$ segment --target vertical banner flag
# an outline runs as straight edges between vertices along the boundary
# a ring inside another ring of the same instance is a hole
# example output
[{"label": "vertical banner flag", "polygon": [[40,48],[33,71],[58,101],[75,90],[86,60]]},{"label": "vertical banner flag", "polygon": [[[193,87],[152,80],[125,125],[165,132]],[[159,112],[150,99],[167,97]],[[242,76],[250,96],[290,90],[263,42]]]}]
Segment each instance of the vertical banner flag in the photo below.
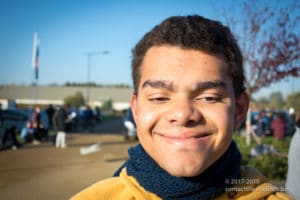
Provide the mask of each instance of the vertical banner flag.
[{"label": "vertical banner flag", "polygon": [[38,74],[39,58],[39,49],[40,41],[38,37],[37,33],[34,33],[33,49],[32,56],[32,65],[35,71],[35,79],[38,80]]}]

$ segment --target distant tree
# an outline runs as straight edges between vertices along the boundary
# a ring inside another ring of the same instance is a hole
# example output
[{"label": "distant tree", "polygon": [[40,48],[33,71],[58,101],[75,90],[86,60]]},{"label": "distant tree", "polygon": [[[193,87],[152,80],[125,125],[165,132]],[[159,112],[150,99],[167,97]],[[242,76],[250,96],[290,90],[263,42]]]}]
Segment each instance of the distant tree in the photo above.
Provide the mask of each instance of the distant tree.
[{"label": "distant tree", "polygon": [[70,82],[66,82],[64,85],[64,86],[69,87],[88,87],[86,86],[93,87],[98,87],[115,88],[131,88],[131,86],[127,84],[119,83],[121,84],[109,84],[105,85],[101,84],[98,84],[94,82],[86,83],[82,83]]},{"label": "distant tree", "polygon": [[300,92],[296,92],[296,93],[291,94],[287,96],[286,100],[286,104],[287,108],[291,108],[293,107],[296,111],[300,112]]},{"label": "distant tree", "polygon": [[121,84],[116,84],[106,85],[106,87],[119,88],[131,88],[131,86],[127,84],[125,84],[119,83]]},{"label": "distant tree", "polygon": [[102,109],[102,111],[106,112],[110,113],[108,112],[112,112],[113,108],[113,100],[110,98],[108,98],[108,99],[104,101],[101,107]]},{"label": "distant tree", "polygon": [[245,69],[247,78],[247,87],[250,94],[257,92],[260,88],[266,87],[273,83],[277,82],[289,76],[300,77],[300,63],[299,65],[300,56],[300,1],[295,0],[289,1],[261,1],[242,1],[240,9],[238,9],[239,14],[231,11],[233,10],[224,11],[224,17],[228,24],[232,29],[236,36],[242,50],[244,58]]},{"label": "distant tree", "polygon": [[51,83],[47,85],[51,86],[56,87],[60,85],[57,83]]},{"label": "distant tree", "polygon": [[[299,65],[300,53],[300,1],[295,0],[289,1],[265,1],[261,0],[257,1],[233,1],[234,3],[229,10],[224,10],[223,17],[235,34],[241,48],[244,58],[244,63],[247,81],[247,90],[252,100],[252,94],[264,87],[266,87],[289,76],[300,77],[300,63]],[[247,135],[246,139],[249,146],[250,142],[250,111],[247,116]],[[234,12],[232,8],[237,8],[238,13]]]},{"label": "distant tree", "polygon": [[285,103],[284,100],[282,93],[278,91],[279,92],[274,92],[270,94],[269,99],[269,106],[272,108],[276,109],[280,109],[284,108]]},{"label": "distant tree", "polygon": [[78,107],[85,105],[85,102],[84,97],[81,92],[76,92],[75,95],[69,96],[68,95],[65,99],[64,97],[64,103],[66,104],[70,104],[71,106]]},{"label": "distant tree", "polygon": [[265,106],[263,107],[268,107],[270,102],[269,102],[268,98],[264,97],[259,97],[259,100],[258,98],[257,103],[260,103],[258,104]]},{"label": "distant tree", "polygon": [[78,87],[84,87],[89,86],[90,87],[94,87],[99,86],[95,83],[93,82],[85,83],[81,83],[71,82],[67,82],[63,85],[69,87],[75,87],[73,86]]}]

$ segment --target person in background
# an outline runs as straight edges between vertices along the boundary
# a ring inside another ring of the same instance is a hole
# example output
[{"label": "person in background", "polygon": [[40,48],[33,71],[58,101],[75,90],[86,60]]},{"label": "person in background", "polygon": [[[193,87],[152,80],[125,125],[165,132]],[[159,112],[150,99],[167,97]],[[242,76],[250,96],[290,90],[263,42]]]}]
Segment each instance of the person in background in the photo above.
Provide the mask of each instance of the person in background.
[{"label": "person in background", "polygon": [[36,144],[40,144],[40,142],[42,139],[42,133],[44,126],[41,121],[41,111],[39,107],[35,107],[35,108],[32,114],[30,121],[29,128],[33,130],[33,136],[34,138],[33,143]]},{"label": "person in background", "polygon": [[300,112],[297,112],[295,116],[296,127],[295,128],[295,132],[291,140],[291,141],[288,154],[288,170],[286,184],[286,188],[287,192],[294,196],[297,200],[300,199],[300,148]]},{"label": "person in background", "polygon": [[1,128],[3,123],[2,110],[2,104],[0,102],[0,126]]},{"label": "person in background", "polygon": [[17,135],[16,126],[13,125],[12,127],[6,129],[3,136],[2,140],[2,144],[1,148],[4,149],[6,148],[6,144],[10,136],[12,143],[11,149],[15,150],[20,147],[21,147],[21,145],[18,141],[17,139]]},{"label": "person in background", "polygon": [[290,108],[288,113],[287,122],[287,135],[293,135],[295,131],[295,126],[296,128],[295,123],[296,123],[295,120],[296,120],[295,117],[295,110],[294,108]]},{"label": "person in background", "polygon": [[258,115],[256,117],[256,122],[251,128],[251,132],[254,138],[258,145],[258,146],[262,145],[262,141],[264,136],[264,128],[263,115],[263,111],[260,111]]},{"label": "person in background", "polygon": [[239,128],[246,116],[249,104],[249,99],[244,86],[243,58],[236,41],[228,28],[224,26],[219,22],[196,15],[192,16],[176,16],[168,18],[154,28],[143,37],[133,49],[132,66],[132,74],[134,89],[130,103],[137,129],[138,138],[140,143],[129,149],[129,159],[115,172],[114,176],[94,184],[73,197],[72,200],[107,200],[116,199],[129,200],[133,199],[140,200],[176,200],[247,199],[251,200],[266,199],[270,197],[274,199],[290,198],[271,184],[256,170],[250,167],[241,166],[241,155],[232,137],[234,130]]},{"label": "person in background", "polygon": [[271,126],[273,137],[279,140],[284,138],[285,137],[285,133],[286,123],[284,118],[282,114],[283,113],[278,112],[276,115],[276,116],[272,122],[271,121]]},{"label": "person in background", "polygon": [[94,112],[94,117],[96,121],[97,124],[100,124],[102,121],[102,116],[103,118],[102,113],[102,112],[99,106],[96,106]]},{"label": "person in background", "polygon": [[89,132],[93,130],[93,116],[94,118],[93,112],[90,106],[88,105],[87,104],[83,112],[83,116],[84,128],[86,132]]},{"label": "person in background", "polygon": [[49,104],[49,105],[46,110],[46,111],[48,117],[49,125],[49,129],[53,129],[53,123],[52,119],[55,112],[55,110],[52,104]]},{"label": "person in background", "polygon": [[66,146],[66,127],[68,122],[68,118],[67,109],[66,111],[67,106],[65,105],[64,105],[60,107],[55,115],[55,124],[57,131],[56,141],[55,146],[58,148],[65,148]]}]

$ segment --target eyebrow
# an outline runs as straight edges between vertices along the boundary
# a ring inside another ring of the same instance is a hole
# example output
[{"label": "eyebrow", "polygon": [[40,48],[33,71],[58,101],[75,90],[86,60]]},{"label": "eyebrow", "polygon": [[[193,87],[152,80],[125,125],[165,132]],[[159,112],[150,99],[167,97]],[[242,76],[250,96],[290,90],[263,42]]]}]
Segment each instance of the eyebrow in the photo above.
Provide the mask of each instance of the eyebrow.
[{"label": "eyebrow", "polygon": [[153,88],[160,89],[164,89],[172,91],[175,91],[175,85],[170,82],[162,80],[148,80],[143,83],[142,88],[150,87]]},{"label": "eyebrow", "polygon": [[[171,91],[175,91],[176,89],[175,85],[172,83],[168,81],[160,80],[148,80],[143,83],[142,88],[146,88],[149,87],[159,89],[165,89]],[[225,89],[226,87],[226,83],[222,81],[218,80],[213,80],[215,81],[206,81],[198,82],[196,86],[195,90],[203,90],[219,88]]]},{"label": "eyebrow", "polygon": [[198,83],[196,88],[198,89],[196,90],[204,90],[209,89],[220,88],[225,89],[226,87],[226,83],[222,81],[218,80],[214,80],[216,81],[208,81],[200,82]]}]

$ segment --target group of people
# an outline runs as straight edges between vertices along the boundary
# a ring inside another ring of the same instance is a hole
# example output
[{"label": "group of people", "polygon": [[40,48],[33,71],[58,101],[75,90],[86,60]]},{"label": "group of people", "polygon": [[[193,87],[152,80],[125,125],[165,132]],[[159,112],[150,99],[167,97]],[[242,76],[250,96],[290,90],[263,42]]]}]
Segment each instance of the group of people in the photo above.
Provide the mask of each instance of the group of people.
[{"label": "group of people", "polygon": [[65,140],[67,127],[71,120],[71,115],[67,113],[68,107],[67,105],[59,106],[55,108],[51,105],[45,110],[47,116],[44,116],[48,119],[45,121],[42,120],[41,111],[40,107],[36,107],[32,113],[30,118],[26,125],[21,132],[21,137],[24,142],[33,142],[34,144],[38,144],[42,141],[46,141],[51,140],[48,135],[49,130],[53,130],[56,131],[56,137],[52,141],[55,146],[65,148],[66,144]]},{"label": "group of people", "polygon": [[[179,16],[169,17],[146,34],[142,38],[133,49],[132,64],[132,75],[134,90],[130,103],[139,140],[139,144],[129,149],[129,159],[117,169],[112,177],[98,182],[71,197],[72,200],[104,200],[118,199],[127,200],[131,199],[144,200],[181,200],[241,199],[245,200],[274,199],[294,199],[299,197],[288,188],[286,192],[272,184],[259,172],[254,168],[242,165],[240,152],[232,137],[234,130],[238,129],[244,121],[249,107],[249,98],[245,90],[245,79],[243,67],[243,58],[238,45],[229,28],[216,21],[196,15],[191,16]],[[291,183],[295,188],[299,187],[299,174],[291,172],[297,181]]]},{"label": "group of people", "polygon": [[[75,132],[78,130],[83,130],[92,131],[94,124],[101,122],[102,115],[100,108],[96,107],[94,111],[88,105],[80,111],[75,110],[71,109],[70,105],[65,104],[60,106],[54,106],[50,104],[45,110],[47,120],[43,122],[41,119],[41,109],[38,107],[35,108],[28,122],[26,127],[22,130],[21,137],[26,141],[33,141],[34,143],[38,143],[42,140],[50,140],[57,147],[66,148],[66,132],[70,131]],[[55,137],[49,138],[47,133],[50,131],[55,131]]]},{"label": "group of people", "polygon": [[78,125],[77,123],[77,128],[79,123],[82,128],[83,128],[83,131],[88,132],[93,132],[94,130],[95,125],[101,123],[102,119],[102,114],[101,110],[97,105],[94,110],[93,108],[92,110],[91,106],[87,105],[84,108],[79,111],[80,120],[79,122],[77,121]]},{"label": "group of people", "polygon": [[21,131],[21,139],[25,142],[33,141],[34,143],[38,143],[43,140],[47,140],[48,138],[48,131],[47,122],[43,121],[42,118],[41,113],[41,109],[38,107],[36,107],[33,111],[28,122],[26,123],[26,127],[24,127]]},{"label": "group of people", "polygon": [[252,133],[255,138],[261,138],[265,136],[273,136],[274,138],[279,140],[284,138],[287,135],[291,135],[294,133],[295,129],[295,109],[291,108],[288,113],[287,113],[283,111],[271,112],[261,111],[257,113],[257,114],[253,116],[251,129]]},{"label": "group of people", "polygon": [[[100,123],[102,119],[102,115],[101,111],[99,107],[97,107],[93,110],[88,106],[80,110],[76,109],[72,109],[69,105],[65,104],[60,106],[54,106],[50,104],[47,108],[43,110],[39,107],[35,107],[32,111],[28,110],[17,112],[21,113],[24,118],[18,125],[18,128],[16,125],[6,128],[1,139],[1,148],[5,149],[6,146],[11,146],[8,144],[12,143],[12,148],[16,149],[22,146],[22,144],[28,143],[39,144],[43,141],[49,141],[57,147],[66,148],[66,132],[73,132],[85,130],[92,131],[93,127],[96,123]],[[2,112],[1,115],[1,129],[2,127]],[[20,140],[17,138],[20,131]],[[2,111],[0,108],[0,112]]]}]

